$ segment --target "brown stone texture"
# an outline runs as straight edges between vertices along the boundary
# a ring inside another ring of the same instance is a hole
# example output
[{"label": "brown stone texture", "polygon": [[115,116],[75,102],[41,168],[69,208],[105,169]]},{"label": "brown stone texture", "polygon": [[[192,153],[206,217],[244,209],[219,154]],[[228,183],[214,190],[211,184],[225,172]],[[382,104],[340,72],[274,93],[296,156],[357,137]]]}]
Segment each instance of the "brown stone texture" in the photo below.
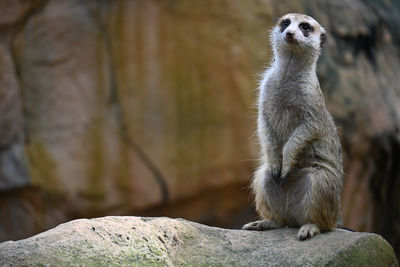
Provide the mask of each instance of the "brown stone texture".
[{"label": "brown stone texture", "polygon": [[383,235],[400,253],[400,165],[400,55],[400,6],[397,1],[349,0],[274,1],[270,0],[245,1],[237,0],[165,0],[107,1],[49,0],[44,1],[0,0],[0,240],[24,238],[73,218],[109,215],[169,215],[225,227],[236,227],[254,217],[247,185],[257,158],[257,144],[254,137],[256,110],[254,106],[258,75],[272,58],[267,32],[278,17],[288,12],[302,12],[314,17],[328,30],[328,41],[320,59],[318,73],[328,107],[337,122],[344,150],[345,178],[343,197],[343,224],[360,231],[371,231]]}]

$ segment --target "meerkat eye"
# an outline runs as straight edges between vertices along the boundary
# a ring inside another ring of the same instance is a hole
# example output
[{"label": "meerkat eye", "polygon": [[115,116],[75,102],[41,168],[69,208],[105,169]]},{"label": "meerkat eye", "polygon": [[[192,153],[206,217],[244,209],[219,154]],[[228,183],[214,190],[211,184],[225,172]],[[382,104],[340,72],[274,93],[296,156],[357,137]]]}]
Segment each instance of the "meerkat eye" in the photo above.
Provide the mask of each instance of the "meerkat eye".
[{"label": "meerkat eye", "polygon": [[291,22],[290,19],[285,19],[280,23],[281,29],[280,27],[280,32],[282,32],[289,26]]},{"label": "meerkat eye", "polygon": [[298,26],[300,27],[302,31],[309,33],[309,32],[313,31],[313,27],[308,23],[302,23]]},{"label": "meerkat eye", "polygon": [[285,28],[289,26],[291,22],[290,19],[286,19],[281,22],[281,26]]}]

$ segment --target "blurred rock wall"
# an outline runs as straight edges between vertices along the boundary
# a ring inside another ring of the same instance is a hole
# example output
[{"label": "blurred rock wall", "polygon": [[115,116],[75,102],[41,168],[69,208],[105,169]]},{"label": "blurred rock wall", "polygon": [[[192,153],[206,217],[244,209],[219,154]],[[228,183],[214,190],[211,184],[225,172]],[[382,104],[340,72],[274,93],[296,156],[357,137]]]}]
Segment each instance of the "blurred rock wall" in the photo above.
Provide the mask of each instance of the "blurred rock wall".
[{"label": "blurred rock wall", "polygon": [[241,223],[254,218],[247,185],[258,154],[254,136],[256,111],[254,104],[258,75],[271,59],[268,31],[278,17],[289,12],[302,12],[315,17],[328,31],[328,43],[320,59],[319,76],[329,109],[337,122],[345,154],[345,186],[343,194],[343,221],[346,226],[361,231],[372,231],[381,234],[399,250],[400,244],[400,165],[400,56],[400,5],[398,1],[348,0],[311,1],[169,0],[96,1],[72,0],[0,0],[0,240],[23,238],[70,219],[114,214],[125,215],[162,215],[183,217],[204,223],[228,227],[238,227]]}]

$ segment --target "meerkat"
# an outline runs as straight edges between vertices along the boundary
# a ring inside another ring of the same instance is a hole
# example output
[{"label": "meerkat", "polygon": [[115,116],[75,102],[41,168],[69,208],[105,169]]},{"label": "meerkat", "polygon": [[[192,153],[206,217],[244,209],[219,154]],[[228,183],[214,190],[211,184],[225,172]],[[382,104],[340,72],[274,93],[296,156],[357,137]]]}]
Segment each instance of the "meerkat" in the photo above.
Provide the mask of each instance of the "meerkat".
[{"label": "meerkat", "polygon": [[265,71],[259,87],[257,132],[261,148],[260,164],[254,175],[251,187],[254,193],[256,209],[263,220],[252,222],[242,226],[246,230],[266,230],[284,227],[300,227],[296,238],[303,240],[313,237],[323,231],[331,231],[336,225],[336,221],[340,214],[340,208],[343,172],[341,147],[332,116],[327,110],[316,72],[317,61],[326,38],[325,30],[317,21],[307,15],[292,13],[281,17],[271,32],[271,40],[274,58],[270,68]]}]

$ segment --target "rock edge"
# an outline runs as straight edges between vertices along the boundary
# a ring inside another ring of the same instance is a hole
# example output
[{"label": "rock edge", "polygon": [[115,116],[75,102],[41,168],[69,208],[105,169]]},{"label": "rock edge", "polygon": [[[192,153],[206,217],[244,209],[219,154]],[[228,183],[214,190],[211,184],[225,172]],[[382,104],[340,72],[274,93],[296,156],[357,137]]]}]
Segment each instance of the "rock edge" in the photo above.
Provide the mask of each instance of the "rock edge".
[{"label": "rock edge", "polygon": [[181,219],[138,217],[105,217],[93,219],[81,219],[68,222],[47,231],[26,239],[18,241],[9,241],[0,243],[0,266],[24,266],[29,265],[42,266],[148,266],[175,266],[179,265],[192,266],[206,265],[221,266],[374,266],[398,266],[393,249],[383,238],[376,234],[352,232],[338,229],[328,233],[321,234],[309,240],[301,242],[296,239],[296,229],[280,229],[263,232],[224,229],[207,226]]}]

